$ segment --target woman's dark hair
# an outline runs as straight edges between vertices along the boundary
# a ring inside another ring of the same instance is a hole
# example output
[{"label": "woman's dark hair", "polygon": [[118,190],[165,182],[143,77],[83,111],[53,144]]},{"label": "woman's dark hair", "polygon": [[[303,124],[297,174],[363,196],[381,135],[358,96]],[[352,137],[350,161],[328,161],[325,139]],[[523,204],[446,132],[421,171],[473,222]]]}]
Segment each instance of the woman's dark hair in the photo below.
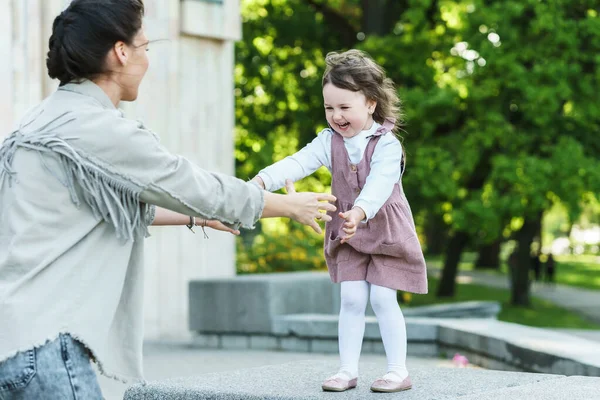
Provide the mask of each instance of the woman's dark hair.
[{"label": "woman's dark hair", "polygon": [[61,86],[73,80],[90,79],[106,72],[105,57],[116,42],[121,41],[131,45],[134,38],[142,26],[142,18],[144,14],[143,0],[73,0],[67,8],[54,20],[46,62],[49,77],[59,79]]}]

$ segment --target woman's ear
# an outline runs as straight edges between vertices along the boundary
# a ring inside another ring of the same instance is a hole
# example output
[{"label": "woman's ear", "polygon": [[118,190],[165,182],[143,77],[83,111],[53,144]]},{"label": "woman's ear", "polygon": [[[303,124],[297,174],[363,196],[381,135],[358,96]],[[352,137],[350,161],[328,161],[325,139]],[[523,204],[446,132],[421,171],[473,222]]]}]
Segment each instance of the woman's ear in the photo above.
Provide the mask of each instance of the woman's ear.
[{"label": "woman's ear", "polygon": [[128,57],[128,49],[125,43],[121,41],[119,41],[115,43],[113,50],[115,56],[119,63],[123,66],[127,65]]}]

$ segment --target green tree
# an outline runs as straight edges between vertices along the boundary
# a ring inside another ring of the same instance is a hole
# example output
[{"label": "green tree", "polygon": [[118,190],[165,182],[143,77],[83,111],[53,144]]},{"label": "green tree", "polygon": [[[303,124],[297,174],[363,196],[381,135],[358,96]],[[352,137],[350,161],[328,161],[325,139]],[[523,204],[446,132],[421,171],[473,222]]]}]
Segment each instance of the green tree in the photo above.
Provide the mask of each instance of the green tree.
[{"label": "green tree", "polygon": [[[559,199],[575,214],[579,213],[581,201],[589,191],[599,192],[597,162],[600,143],[597,138],[600,128],[600,114],[594,105],[600,102],[599,92],[590,89],[599,85],[598,59],[600,24],[597,13],[598,1],[507,1],[475,1],[464,17],[462,56],[468,60],[465,71],[468,92],[466,101],[471,129],[464,141],[481,156],[473,155],[479,165],[467,174],[472,178],[479,176],[477,184],[470,187],[463,203],[453,213],[456,232],[454,238],[464,239],[454,252],[464,249],[466,237],[481,234],[482,228],[491,242],[504,227],[507,236],[514,232],[519,244],[518,255],[518,268],[512,271],[513,292],[512,303],[529,305],[529,264],[530,244],[538,231],[543,211],[550,208],[554,199]],[[445,268],[438,295],[452,295],[456,268]],[[505,220],[510,220],[509,226],[501,227]]]},{"label": "green tree", "polygon": [[[442,278],[437,292],[438,296],[453,296],[459,259],[467,246],[484,246],[511,237],[519,241],[518,266],[512,273],[514,304],[528,304],[529,246],[539,230],[542,213],[559,200],[574,219],[580,212],[582,200],[600,192],[600,179],[596,161],[600,155],[598,95],[600,35],[597,0],[578,1],[554,0],[451,1],[439,0],[366,1],[350,0],[249,0],[243,2],[244,40],[237,45],[236,92],[238,176],[251,177],[262,167],[298,150],[325,126],[320,83],[324,55],[329,51],[358,47],[367,51],[385,68],[396,83],[405,105],[406,126],[403,134],[408,160],[404,185],[426,247],[439,250],[440,234],[448,234]],[[323,170],[298,185],[301,190],[327,190],[329,175]],[[247,256],[256,238],[246,235],[244,249]],[[290,224],[284,234],[291,235],[303,228]]]}]

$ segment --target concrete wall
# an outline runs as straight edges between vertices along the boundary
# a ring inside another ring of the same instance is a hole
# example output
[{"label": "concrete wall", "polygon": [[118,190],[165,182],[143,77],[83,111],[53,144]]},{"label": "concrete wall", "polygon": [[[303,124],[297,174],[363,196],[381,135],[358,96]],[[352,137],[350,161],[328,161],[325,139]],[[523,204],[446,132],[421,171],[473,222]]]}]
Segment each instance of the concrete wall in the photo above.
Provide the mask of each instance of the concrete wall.
[{"label": "concrete wall", "polygon": [[[233,143],[234,109],[233,89],[234,43],[242,35],[238,0],[224,0],[222,4],[196,0],[146,0],[145,31],[150,40],[158,40],[149,46],[150,69],[140,89],[139,101],[121,106],[129,116],[142,119],[149,128],[158,133],[166,147],[189,158],[205,168],[230,174],[234,173]],[[184,227],[151,228],[152,237],[147,240],[146,308],[145,312],[147,337],[153,339],[183,339],[188,337],[188,282],[193,279],[228,277],[235,275],[235,245],[233,236],[210,232],[210,239],[204,240],[202,233],[193,235]],[[58,83],[47,78],[45,63],[48,40],[54,18],[68,4],[70,0],[0,0],[0,53],[3,57],[0,70],[0,140],[9,133],[12,126],[26,111],[56,89]]]}]

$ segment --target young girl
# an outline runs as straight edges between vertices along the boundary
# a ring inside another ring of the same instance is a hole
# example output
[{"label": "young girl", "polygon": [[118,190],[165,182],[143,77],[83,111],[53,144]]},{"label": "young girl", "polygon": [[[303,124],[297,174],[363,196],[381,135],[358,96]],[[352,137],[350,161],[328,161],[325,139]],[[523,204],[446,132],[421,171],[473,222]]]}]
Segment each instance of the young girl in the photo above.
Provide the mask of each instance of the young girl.
[{"label": "young girl", "polygon": [[427,293],[426,266],[416,233],[411,211],[401,185],[401,178],[404,168],[403,149],[395,134],[395,120],[400,114],[398,97],[392,81],[386,77],[384,70],[365,54],[354,49],[343,53],[329,53],[326,58],[326,70],[322,80],[325,111],[329,128],[325,129],[309,144],[298,152],[262,170],[253,180],[270,192],[282,188],[288,180],[297,181],[311,174],[324,164],[332,173],[332,190],[339,214],[329,213],[333,219],[326,224],[325,256],[332,282],[341,282],[341,307],[339,319],[339,346],[341,365],[339,372],[323,381],[322,388],[326,391],[344,391],[357,386],[358,366],[365,326],[365,310],[370,293],[371,305],[377,317],[388,362],[386,374],[372,384],[371,390],[379,392],[395,392],[410,389],[411,383],[406,366],[406,350],[407,342],[405,322],[397,301],[396,290],[418,293]]}]

